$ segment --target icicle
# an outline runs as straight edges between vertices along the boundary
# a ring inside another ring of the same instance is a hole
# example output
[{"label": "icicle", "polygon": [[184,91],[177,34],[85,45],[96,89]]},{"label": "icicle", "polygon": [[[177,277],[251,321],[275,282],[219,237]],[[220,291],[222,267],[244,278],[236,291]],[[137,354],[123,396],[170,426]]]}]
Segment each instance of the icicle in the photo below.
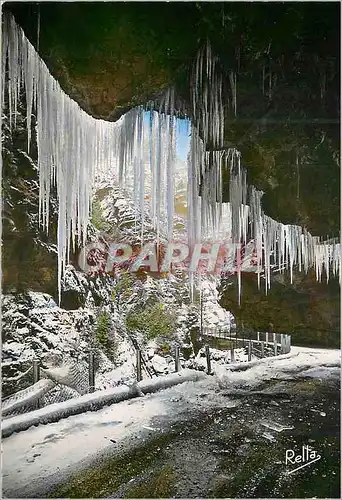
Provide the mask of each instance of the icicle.
[{"label": "icicle", "polygon": [[250,203],[251,208],[250,213],[252,228],[252,237],[254,238],[257,261],[258,286],[260,289],[260,276],[262,260],[262,240],[263,226],[262,217],[261,202],[261,198],[263,194],[261,191],[257,191],[254,187],[251,188]]},{"label": "icicle", "polygon": [[144,162],[143,153],[144,135],[143,118],[143,114],[141,110],[139,119],[138,140],[140,145],[139,154],[139,161],[140,183],[139,187],[140,195],[140,200],[139,204],[140,206],[141,228],[141,240],[143,243],[144,235],[144,231],[145,209],[145,179]]},{"label": "icicle", "polygon": [[237,77],[235,72],[231,71],[229,75],[231,90],[233,107],[234,113],[235,118],[237,114],[237,84],[236,79]]},{"label": "icicle", "polygon": [[237,271],[238,291],[238,304],[240,307],[241,301],[241,248],[242,247],[238,246],[236,252],[236,267]]},{"label": "icicle", "polygon": [[38,3],[38,7],[37,24],[37,52],[39,52],[40,34],[40,6]]},{"label": "icicle", "polygon": [[[198,152],[191,155],[191,161],[196,161],[196,167],[189,166],[192,178],[197,166],[198,172],[197,180],[201,188],[200,200],[196,201],[197,195],[193,194],[189,202],[189,208],[192,202],[197,203],[197,208],[201,205],[201,230],[203,234],[212,234],[219,231],[222,209],[222,161],[225,161],[223,146],[224,134],[224,113],[222,83],[222,76],[218,64],[218,59],[213,55],[209,42],[199,51],[193,69],[190,92],[192,105],[192,134],[197,142],[197,146],[193,142],[192,150]],[[245,221],[246,217],[246,210],[240,215]],[[233,75],[233,86],[237,79]],[[194,237],[190,235],[189,242]]]},{"label": "icicle", "polygon": [[155,131],[155,113],[152,107],[150,113],[150,120],[149,127],[150,125],[149,136],[150,159],[151,177],[151,208],[150,206],[151,211],[153,227],[155,227],[156,223],[156,186],[157,188],[156,179],[156,154],[155,150],[156,146],[155,147],[156,142]]},{"label": "icicle", "polygon": [[[84,242],[88,220],[91,191],[92,173],[95,166],[95,160],[100,158],[99,151],[103,144],[103,127],[98,125],[101,121],[95,120],[80,109],[78,105],[64,94],[57,82],[52,77],[47,68],[14,20],[13,16],[7,13],[5,17],[2,49],[3,53],[3,69],[7,59],[8,65],[8,88],[10,119],[10,125],[15,124],[20,88],[23,82],[26,95],[26,106],[28,138],[28,149],[30,145],[32,105],[37,107],[37,140],[40,189],[39,210],[39,219],[43,227],[48,230],[50,193],[50,186],[56,183],[59,207],[58,252],[59,284],[65,265],[70,239],[76,230],[82,234]],[[109,123],[105,126],[114,131],[116,127]]]},{"label": "icicle", "polygon": [[162,118],[159,113],[158,120],[158,131],[157,142],[156,175],[156,218],[157,240],[157,244],[159,244],[160,221],[161,205],[161,183],[162,161]]},{"label": "icicle", "polygon": [[190,151],[188,157],[188,206],[187,223],[188,239],[189,247],[192,248],[199,238],[200,217],[199,204],[199,195],[198,197],[199,188],[198,171],[202,163],[202,152],[198,138],[198,131],[192,126],[192,130],[190,146]]}]

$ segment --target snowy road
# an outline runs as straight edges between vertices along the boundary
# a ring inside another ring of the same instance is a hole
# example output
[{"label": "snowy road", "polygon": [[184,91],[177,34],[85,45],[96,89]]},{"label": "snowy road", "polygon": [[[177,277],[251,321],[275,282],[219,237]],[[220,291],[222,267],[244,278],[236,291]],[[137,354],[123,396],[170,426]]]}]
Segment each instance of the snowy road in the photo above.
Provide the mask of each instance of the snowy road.
[{"label": "snowy road", "polygon": [[76,415],[48,425],[41,425],[13,435],[3,440],[3,494],[8,498],[43,497],[75,471],[85,468],[102,457],[119,453],[129,449],[134,444],[143,443],[168,430],[175,423],[186,420],[191,414],[209,409],[232,408],[241,404],[237,398],[227,398],[227,393],[256,390],[261,384],[270,379],[287,380],[300,376],[316,378],[339,377],[340,350],[293,348],[291,358],[270,358],[251,365],[249,369],[241,371],[229,371],[195,382],[187,382],[156,393],[135,399],[118,403],[98,411]]}]

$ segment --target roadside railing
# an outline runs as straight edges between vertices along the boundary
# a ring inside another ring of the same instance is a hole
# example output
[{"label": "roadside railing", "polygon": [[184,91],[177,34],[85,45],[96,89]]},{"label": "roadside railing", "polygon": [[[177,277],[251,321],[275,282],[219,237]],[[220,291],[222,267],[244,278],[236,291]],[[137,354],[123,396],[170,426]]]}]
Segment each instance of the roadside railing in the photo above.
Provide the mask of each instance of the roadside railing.
[{"label": "roadside railing", "polygon": [[90,353],[88,359],[88,363],[74,361],[59,367],[48,368],[44,368],[38,359],[32,360],[32,366],[17,378],[18,385],[23,377],[32,376],[32,383],[27,387],[5,397],[2,401],[1,408],[2,418],[6,418],[31,411],[55,403],[62,402],[77,396],[82,395],[95,390],[95,382],[94,353]]},{"label": "roadside railing", "polygon": [[[87,393],[94,393],[96,387],[95,382],[96,372],[95,353],[90,351],[87,362],[80,363],[75,361],[60,367],[48,368],[44,368],[39,360],[34,359],[31,366],[15,380],[19,386],[21,378],[33,377],[30,385],[2,399],[2,418],[6,418],[38,409],[54,403],[62,402]],[[157,372],[152,367],[145,358],[142,351],[137,344],[136,351],[136,381],[141,381],[144,375],[149,377],[158,376]],[[175,371],[180,371],[179,347],[175,347]]]},{"label": "roadside railing", "polygon": [[262,358],[270,356],[275,356],[289,353],[291,349],[291,335],[289,334],[271,332],[257,332],[253,335],[238,337],[236,332],[217,328],[204,328],[202,334],[204,338],[208,338],[223,339],[229,342],[229,348],[231,352],[231,360],[235,360],[234,350],[238,348],[246,348],[249,362],[254,354],[257,358]]},{"label": "roadside railing", "polygon": [[[61,367],[43,368],[38,360],[33,360],[30,368],[23,373],[21,377],[32,375],[32,385],[16,392],[8,396],[2,400],[2,418],[6,418],[31,411],[55,403],[64,401],[88,393],[95,392],[95,353],[90,351],[87,363],[79,363],[75,362]],[[205,339],[212,337],[229,341],[230,363],[235,363],[235,350],[243,348],[247,350],[247,358],[250,362],[253,356],[260,358],[289,353],[291,348],[291,338],[290,334],[266,333],[257,332],[254,338],[241,338],[236,336],[231,332],[211,328],[203,331],[201,336]],[[152,371],[140,348],[136,347],[136,381],[140,382],[143,378],[143,370],[148,377],[159,376],[156,372]],[[212,374],[210,346],[205,344],[206,370],[208,374]],[[180,357],[180,347],[176,346],[174,350],[174,371],[178,372],[181,368]]]}]

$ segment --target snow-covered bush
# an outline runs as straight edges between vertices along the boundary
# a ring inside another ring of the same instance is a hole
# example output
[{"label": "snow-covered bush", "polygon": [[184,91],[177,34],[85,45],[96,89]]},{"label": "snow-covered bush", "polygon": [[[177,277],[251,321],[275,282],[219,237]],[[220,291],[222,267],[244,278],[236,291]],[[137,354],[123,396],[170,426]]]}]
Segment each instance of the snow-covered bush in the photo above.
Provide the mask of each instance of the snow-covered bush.
[{"label": "snow-covered bush", "polygon": [[105,354],[109,360],[114,361],[116,357],[116,353],[118,348],[118,341],[115,335],[111,319],[111,316],[109,312],[103,309],[98,316],[95,331],[95,346],[103,350]]},{"label": "snow-covered bush", "polygon": [[146,334],[147,339],[153,339],[160,336],[167,337],[174,331],[175,325],[175,321],[174,316],[171,311],[166,309],[164,304],[160,303],[155,303],[153,305],[133,311],[126,316],[126,324],[127,328],[130,332],[141,331]]}]

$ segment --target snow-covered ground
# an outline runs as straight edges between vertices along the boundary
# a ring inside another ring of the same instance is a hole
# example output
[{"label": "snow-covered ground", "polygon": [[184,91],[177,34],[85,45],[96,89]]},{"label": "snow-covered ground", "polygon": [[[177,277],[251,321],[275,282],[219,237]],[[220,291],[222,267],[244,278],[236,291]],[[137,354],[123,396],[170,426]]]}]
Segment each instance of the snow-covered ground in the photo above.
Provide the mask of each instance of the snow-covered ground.
[{"label": "snow-covered ground", "polygon": [[224,407],[237,405],[238,401],[228,401],[219,388],[228,388],[232,391],[253,388],[270,379],[285,380],[300,376],[323,378],[330,376],[339,377],[340,363],[340,350],[316,349],[293,347],[291,355],[275,358],[269,358],[249,363],[249,368],[242,370],[223,370],[217,376],[205,378],[197,382],[187,382],[153,394],[118,403],[98,411],[70,417],[48,425],[40,425],[9,437],[3,440],[3,481],[4,495],[12,497],[19,495],[28,497],[36,491],[43,491],[49,486],[59,483],[70,473],[83,467],[101,453],[110,453],[124,449],[132,443],[133,438],[147,439],[150,434],[164,431],[156,423],[161,417],[171,423],[185,417],[189,412],[214,407]]},{"label": "snow-covered ground", "polygon": [[246,370],[244,365],[235,365],[230,367],[224,366],[217,366],[216,373],[220,386],[234,389],[241,387],[250,389],[257,386],[263,381],[272,379],[279,380],[284,380],[293,379],[296,374],[307,377],[319,378],[323,378],[334,373],[339,373],[341,360],[341,351],[336,349],[316,349],[292,346],[290,354],[256,360],[249,363],[250,368]]}]

